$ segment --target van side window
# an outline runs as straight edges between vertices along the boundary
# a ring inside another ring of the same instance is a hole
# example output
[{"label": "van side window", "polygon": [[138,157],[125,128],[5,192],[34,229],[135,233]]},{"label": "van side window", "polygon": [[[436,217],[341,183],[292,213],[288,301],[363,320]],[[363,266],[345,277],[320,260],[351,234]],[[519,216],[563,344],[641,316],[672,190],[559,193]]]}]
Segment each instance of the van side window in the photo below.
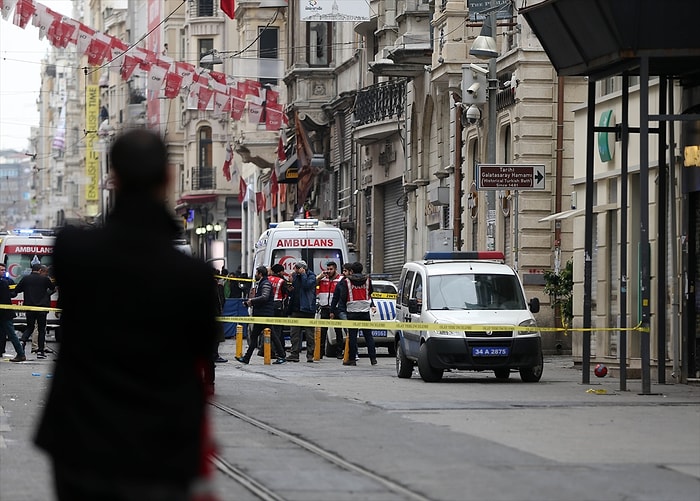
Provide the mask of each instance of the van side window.
[{"label": "van side window", "polygon": [[416,300],[417,304],[420,306],[423,302],[423,291],[422,276],[419,274],[417,274],[413,285],[413,289],[411,294],[411,298]]},{"label": "van side window", "polygon": [[399,297],[397,298],[398,304],[407,307],[411,289],[411,284],[415,273],[412,271],[408,271],[403,278],[403,280],[400,284],[399,293]]}]

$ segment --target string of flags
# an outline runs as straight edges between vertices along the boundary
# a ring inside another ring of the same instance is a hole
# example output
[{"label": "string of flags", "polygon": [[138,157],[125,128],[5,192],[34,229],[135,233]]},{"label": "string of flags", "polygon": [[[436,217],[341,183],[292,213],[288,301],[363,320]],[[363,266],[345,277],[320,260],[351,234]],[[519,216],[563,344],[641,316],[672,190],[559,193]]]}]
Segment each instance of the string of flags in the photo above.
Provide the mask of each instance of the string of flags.
[{"label": "string of flags", "polygon": [[[156,93],[158,98],[173,99],[181,95],[186,98],[188,109],[210,110],[215,118],[220,118],[228,114],[233,120],[241,120],[246,112],[248,122],[254,124],[264,124],[267,130],[276,131],[289,123],[283,107],[279,102],[279,90],[274,86],[268,84],[263,88],[259,81],[248,79],[237,79],[226,74],[173,59],[165,55],[137,46],[131,47],[120,39],[97,31],[34,0],[0,0],[0,12],[4,20],[9,21],[23,29],[29,24],[39,29],[39,40],[47,39],[55,48],[66,48],[70,45],[76,46],[79,56],[87,56],[88,65],[95,67],[108,66],[110,71],[117,73],[127,82],[137,70],[147,74],[147,89]],[[234,1],[221,0],[221,9],[233,19]]]}]

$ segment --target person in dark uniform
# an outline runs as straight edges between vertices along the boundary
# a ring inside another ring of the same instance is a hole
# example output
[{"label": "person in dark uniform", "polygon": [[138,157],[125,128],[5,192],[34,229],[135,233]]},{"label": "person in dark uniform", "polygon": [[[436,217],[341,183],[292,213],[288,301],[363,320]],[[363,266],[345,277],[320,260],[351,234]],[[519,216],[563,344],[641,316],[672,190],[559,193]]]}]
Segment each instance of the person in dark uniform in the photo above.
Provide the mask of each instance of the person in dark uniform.
[{"label": "person in dark uniform", "polygon": [[[213,451],[206,411],[214,386],[211,354],[216,350],[217,323],[216,318],[217,290],[209,264],[178,251],[173,243],[180,229],[166,202],[171,173],[165,142],[156,134],[144,129],[131,129],[116,138],[110,151],[111,173],[115,188],[114,206],[103,227],[89,229],[66,227],[58,233],[53,258],[56,281],[59,287],[63,335],[51,385],[34,442],[51,457],[57,500],[96,499],[153,501],[160,500],[183,501],[192,499],[194,486],[209,472],[207,458]],[[163,272],[143,275],[145,264]],[[94,273],[98,269],[101,277],[110,277],[108,284]]]}]

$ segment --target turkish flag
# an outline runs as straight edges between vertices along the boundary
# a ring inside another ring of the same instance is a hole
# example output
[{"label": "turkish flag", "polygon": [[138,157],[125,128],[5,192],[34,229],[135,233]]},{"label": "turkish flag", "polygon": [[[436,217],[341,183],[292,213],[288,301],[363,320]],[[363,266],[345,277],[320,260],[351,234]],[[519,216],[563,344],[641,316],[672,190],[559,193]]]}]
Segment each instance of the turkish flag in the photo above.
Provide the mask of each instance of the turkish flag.
[{"label": "turkish flag", "polygon": [[247,190],[247,186],[243,178],[243,176],[240,176],[239,186],[239,190],[238,199],[239,203],[243,203]]},{"label": "turkish flag", "polygon": [[233,0],[221,0],[220,3],[221,10],[231,19],[234,19],[235,7],[235,1]]}]

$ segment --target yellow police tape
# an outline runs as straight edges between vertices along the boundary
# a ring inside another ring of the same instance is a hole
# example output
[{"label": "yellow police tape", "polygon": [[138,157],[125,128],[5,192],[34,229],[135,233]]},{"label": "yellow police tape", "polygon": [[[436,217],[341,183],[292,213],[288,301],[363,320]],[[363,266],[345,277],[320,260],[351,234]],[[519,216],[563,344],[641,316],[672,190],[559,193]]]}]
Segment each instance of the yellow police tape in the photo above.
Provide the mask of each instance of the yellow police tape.
[{"label": "yellow police tape", "polygon": [[[578,332],[621,331],[629,331],[650,332],[650,327],[642,327],[641,322],[634,327],[620,328],[577,328],[533,327],[506,325],[447,324],[416,322],[401,322],[389,320],[385,321],[365,321],[309,318],[303,317],[283,317],[219,316],[216,320],[225,323],[300,326],[304,327],[309,326],[350,328],[355,329],[370,329],[446,331],[452,332],[459,331],[497,331],[508,330],[528,332],[557,332],[574,331]],[[24,311],[50,311],[61,312],[60,308],[39,307],[19,305],[0,305],[0,309],[8,309]]]}]

